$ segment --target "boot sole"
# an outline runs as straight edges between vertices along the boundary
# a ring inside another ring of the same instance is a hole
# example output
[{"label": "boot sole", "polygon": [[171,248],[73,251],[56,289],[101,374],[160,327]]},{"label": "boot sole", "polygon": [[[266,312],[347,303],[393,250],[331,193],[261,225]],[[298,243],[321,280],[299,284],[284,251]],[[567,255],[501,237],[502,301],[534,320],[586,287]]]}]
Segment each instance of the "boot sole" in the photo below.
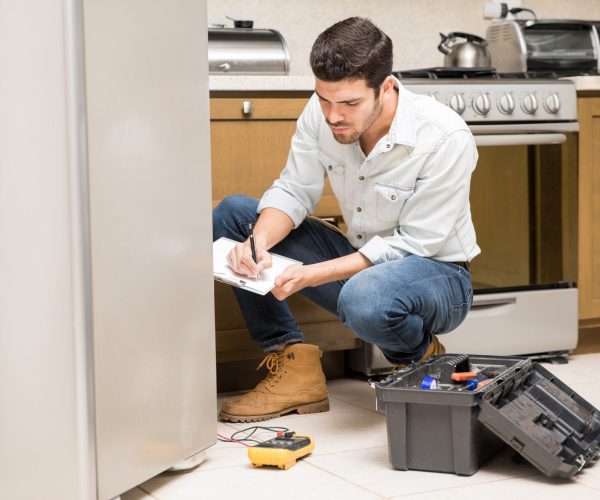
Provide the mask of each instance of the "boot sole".
[{"label": "boot sole", "polygon": [[328,398],[324,400],[317,402],[298,405],[281,410],[281,411],[268,414],[256,415],[234,415],[221,411],[219,417],[222,421],[239,422],[243,423],[248,422],[256,422],[263,421],[279,417],[296,411],[299,414],[309,414],[329,411],[330,407]]}]

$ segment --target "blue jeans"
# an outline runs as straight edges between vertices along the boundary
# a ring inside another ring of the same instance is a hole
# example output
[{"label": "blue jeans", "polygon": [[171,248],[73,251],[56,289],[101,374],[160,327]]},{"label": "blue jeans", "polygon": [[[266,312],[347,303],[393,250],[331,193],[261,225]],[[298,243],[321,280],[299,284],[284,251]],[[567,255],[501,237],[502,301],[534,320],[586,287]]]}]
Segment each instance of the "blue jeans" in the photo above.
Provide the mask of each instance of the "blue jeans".
[{"label": "blue jeans", "polygon": [[[432,336],[450,332],[464,320],[472,301],[471,273],[461,266],[416,256],[409,256],[402,259],[382,263],[363,270],[347,280],[342,280],[304,289],[298,292],[339,317],[344,325],[364,341],[377,345],[392,364],[407,363],[423,356],[432,340]],[[234,291],[252,338],[266,350],[280,344],[302,341],[303,336],[285,301],[280,301],[270,294],[262,296],[234,287]],[[270,250],[310,265],[356,252],[343,235],[312,219],[308,218],[282,241]],[[249,238],[248,225],[256,222],[258,201],[242,195],[235,195],[224,199],[213,211],[213,240],[225,237],[241,242]]]}]

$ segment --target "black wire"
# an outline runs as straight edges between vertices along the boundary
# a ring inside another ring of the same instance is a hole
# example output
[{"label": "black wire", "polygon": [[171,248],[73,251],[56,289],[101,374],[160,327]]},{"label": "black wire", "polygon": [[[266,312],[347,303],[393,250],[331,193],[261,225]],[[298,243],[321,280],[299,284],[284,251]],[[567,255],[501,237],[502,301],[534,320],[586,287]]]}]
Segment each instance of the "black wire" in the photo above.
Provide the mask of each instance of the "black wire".
[{"label": "black wire", "polygon": [[537,19],[537,16],[533,10],[526,8],[513,8],[508,11],[513,15],[522,12],[527,12],[531,13],[534,17],[534,19]]},{"label": "black wire", "polygon": [[[252,426],[235,432],[227,439],[216,438],[220,441],[227,442],[237,441],[238,442],[252,442],[257,444],[262,442],[251,438],[258,430],[264,430],[277,433],[278,432],[287,432],[290,430],[286,427],[272,426]],[[244,437],[236,438],[237,434],[246,433]]]}]

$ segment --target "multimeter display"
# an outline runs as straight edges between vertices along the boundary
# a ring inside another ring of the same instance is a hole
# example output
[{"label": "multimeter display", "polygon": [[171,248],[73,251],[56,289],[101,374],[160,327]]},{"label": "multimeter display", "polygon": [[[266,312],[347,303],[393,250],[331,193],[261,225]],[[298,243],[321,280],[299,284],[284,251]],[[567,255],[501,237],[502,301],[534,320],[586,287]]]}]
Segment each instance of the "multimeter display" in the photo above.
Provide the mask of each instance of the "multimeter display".
[{"label": "multimeter display", "polygon": [[295,451],[307,446],[311,444],[310,438],[302,436],[287,437],[280,437],[269,440],[258,444],[257,447],[271,448],[284,449]]},{"label": "multimeter display", "polygon": [[295,464],[298,459],[311,453],[314,447],[314,442],[310,436],[294,435],[284,435],[260,443],[252,447],[248,448],[248,457],[255,467],[259,467],[265,465],[275,466],[281,469],[287,469]]}]

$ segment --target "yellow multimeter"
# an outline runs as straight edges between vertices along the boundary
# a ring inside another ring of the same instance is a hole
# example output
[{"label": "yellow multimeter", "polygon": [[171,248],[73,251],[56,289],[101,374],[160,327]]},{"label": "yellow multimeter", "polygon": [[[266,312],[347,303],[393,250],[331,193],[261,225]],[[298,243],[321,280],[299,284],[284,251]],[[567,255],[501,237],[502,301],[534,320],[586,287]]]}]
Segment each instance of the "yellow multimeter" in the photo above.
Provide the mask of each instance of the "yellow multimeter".
[{"label": "yellow multimeter", "polygon": [[286,432],[282,435],[248,448],[248,456],[250,460],[255,467],[259,467],[264,465],[275,466],[281,469],[287,469],[294,465],[298,459],[303,457],[311,453],[314,447],[314,442],[311,436],[297,435],[293,432]]}]

